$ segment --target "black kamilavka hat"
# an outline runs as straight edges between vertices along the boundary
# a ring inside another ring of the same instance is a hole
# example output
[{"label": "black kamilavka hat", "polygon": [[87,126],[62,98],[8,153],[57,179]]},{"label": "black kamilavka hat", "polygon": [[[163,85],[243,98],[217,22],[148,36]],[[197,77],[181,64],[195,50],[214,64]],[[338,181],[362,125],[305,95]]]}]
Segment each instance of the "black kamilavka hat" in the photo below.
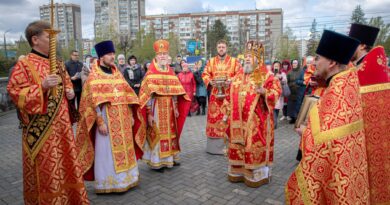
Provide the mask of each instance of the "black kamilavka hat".
[{"label": "black kamilavka hat", "polygon": [[349,36],[358,40],[362,43],[360,44],[365,44],[368,46],[373,46],[378,35],[380,29],[376,27],[360,24],[355,23],[351,24],[349,35]]},{"label": "black kamilavka hat", "polygon": [[115,50],[114,45],[112,41],[108,40],[109,41],[103,41],[95,45],[95,49],[97,54],[99,58],[109,53],[115,53]]},{"label": "black kamilavka hat", "polygon": [[321,39],[317,48],[316,53],[320,55],[335,61],[342,64],[348,64],[356,49],[360,43],[358,40],[352,38],[345,35],[328,30],[324,30]]}]

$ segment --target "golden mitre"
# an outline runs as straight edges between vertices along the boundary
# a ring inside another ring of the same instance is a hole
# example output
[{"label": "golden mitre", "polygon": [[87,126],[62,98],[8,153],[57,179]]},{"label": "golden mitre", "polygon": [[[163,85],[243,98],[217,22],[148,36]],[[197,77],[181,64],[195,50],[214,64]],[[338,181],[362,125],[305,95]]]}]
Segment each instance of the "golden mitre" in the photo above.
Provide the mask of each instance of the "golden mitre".
[{"label": "golden mitre", "polygon": [[155,52],[158,53],[165,52],[169,52],[169,42],[167,40],[159,39],[161,40],[157,40],[154,44],[153,47]]},{"label": "golden mitre", "polygon": [[253,73],[252,77],[256,84],[260,86],[262,86],[266,79],[267,72],[264,61],[265,50],[263,44],[259,42],[255,41],[251,40],[253,41],[248,41],[246,44],[245,51],[245,55],[247,54],[251,54],[252,58],[256,58],[259,65],[255,67]]},{"label": "golden mitre", "polygon": [[255,41],[251,40],[246,43],[245,52],[245,54],[250,54],[253,56],[251,57],[256,57],[258,60],[259,65],[265,64],[264,63],[264,47],[262,43]]}]

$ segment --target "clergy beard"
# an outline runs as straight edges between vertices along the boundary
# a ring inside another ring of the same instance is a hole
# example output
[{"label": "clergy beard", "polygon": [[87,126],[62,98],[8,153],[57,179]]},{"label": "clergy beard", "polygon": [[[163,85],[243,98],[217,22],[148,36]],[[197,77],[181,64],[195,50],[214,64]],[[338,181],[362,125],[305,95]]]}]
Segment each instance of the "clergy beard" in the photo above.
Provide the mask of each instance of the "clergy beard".
[{"label": "clergy beard", "polygon": [[167,61],[165,60],[161,60],[158,62],[158,66],[163,69],[167,68],[166,67]]},{"label": "clergy beard", "polygon": [[245,74],[249,74],[253,72],[253,68],[251,64],[247,64],[247,62],[244,66],[244,72]]},{"label": "clergy beard", "polygon": [[163,65],[159,65],[160,68],[164,70],[166,69],[166,65],[165,64]]}]

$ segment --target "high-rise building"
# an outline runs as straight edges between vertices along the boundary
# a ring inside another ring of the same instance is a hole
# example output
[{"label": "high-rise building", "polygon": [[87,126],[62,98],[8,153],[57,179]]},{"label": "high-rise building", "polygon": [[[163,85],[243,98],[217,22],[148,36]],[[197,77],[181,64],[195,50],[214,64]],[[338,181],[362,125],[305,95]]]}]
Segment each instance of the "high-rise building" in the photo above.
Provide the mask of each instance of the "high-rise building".
[{"label": "high-rise building", "polygon": [[86,55],[91,54],[92,51],[94,47],[95,42],[93,40],[89,39],[83,39],[82,42],[83,51],[83,55]]},{"label": "high-rise building", "polygon": [[232,45],[237,48],[243,46],[247,40],[256,40],[261,41],[265,45],[267,58],[271,58],[276,52],[276,43],[282,34],[283,32],[283,13],[282,9],[271,9],[267,10],[228,11],[176,14],[150,15],[141,17],[141,26],[145,31],[147,33],[154,32],[157,39],[164,38],[164,39],[168,38],[170,31],[179,37],[181,53],[185,53],[186,45],[189,40],[196,39],[200,41],[204,46],[207,29],[211,29],[216,20],[220,20],[227,28],[229,38]]},{"label": "high-rise building", "polygon": [[[56,3],[54,9],[54,28],[58,29],[61,31],[58,35],[57,38],[60,46],[67,47],[71,46],[78,50],[81,50],[82,34],[81,17],[81,13],[80,6],[75,4],[67,4],[63,3],[63,4]],[[50,4],[46,5],[40,6],[40,19],[50,22]]]},{"label": "high-rise building", "polygon": [[115,37],[120,37],[115,35],[118,34],[121,36],[126,36],[135,39],[137,33],[140,29],[141,19],[140,17],[145,15],[145,0],[95,0],[95,38],[106,39],[111,39]]}]

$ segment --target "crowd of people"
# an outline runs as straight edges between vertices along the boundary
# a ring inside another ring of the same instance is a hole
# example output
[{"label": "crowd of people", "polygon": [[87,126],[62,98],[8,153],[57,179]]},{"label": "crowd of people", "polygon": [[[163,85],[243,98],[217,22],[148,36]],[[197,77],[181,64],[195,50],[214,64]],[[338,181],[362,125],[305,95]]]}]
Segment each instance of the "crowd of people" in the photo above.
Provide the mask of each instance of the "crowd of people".
[{"label": "crowd of people", "polygon": [[[25,33],[32,50],[28,55],[20,59],[11,73],[7,89],[18,110],[18,114],[23,130],[23,179],[24,199],[26,204],[90,204],[83,180],[94,181],[95,193],[125,192],[139,183],[141,173],[137,170],[141,159],[151,169],[160,172],[180,165],[180,140],[185,120],[193,114],[207,115],[206,130],[206,152],[215,155],[226,155],[228,162],[227,179],[232,182],[241,182],[250,187],[257,187],[271,182],[274,157],[275,131],[279,121],[290,120],[301,139],[297,158],[300,162],[286,183],[286,203],[292,204],[390,204],[389,142],[390,104],[388,98],[390,91],[390,72],[384,50],[381,46],[373,48],[379,29],[374,27],[353,23],[348,36],[327,29],[323,33],[314,57],[309,56],[302,60],[296,59],[270,62],[265,59],[263,43],[256,41],[246,41],[243,61],[228,55],[228,44],[224,39],[217,42],[217,55],[207,60],[198,60],[191,69],[188,62],[178,55],[174,64],[169,54],[169,41],[157,40],[153,45],[155,58],[141,66],[134,55],[128,57],[116,54],[113,42],[109,40],[100,42],[95,45],[97,57],[87,56],[84,63],[79,62],[79,52],[72,51],[70,60],[65,63],[56,60],[56,70],[51,69],[52,58],[49,54],[49,24],[43,21],[34,21],[27,26]],[[308,106],[308,98],[314,96],[316,100]],[[74,122],[78,125],[75,135],[72,129]]]}]

